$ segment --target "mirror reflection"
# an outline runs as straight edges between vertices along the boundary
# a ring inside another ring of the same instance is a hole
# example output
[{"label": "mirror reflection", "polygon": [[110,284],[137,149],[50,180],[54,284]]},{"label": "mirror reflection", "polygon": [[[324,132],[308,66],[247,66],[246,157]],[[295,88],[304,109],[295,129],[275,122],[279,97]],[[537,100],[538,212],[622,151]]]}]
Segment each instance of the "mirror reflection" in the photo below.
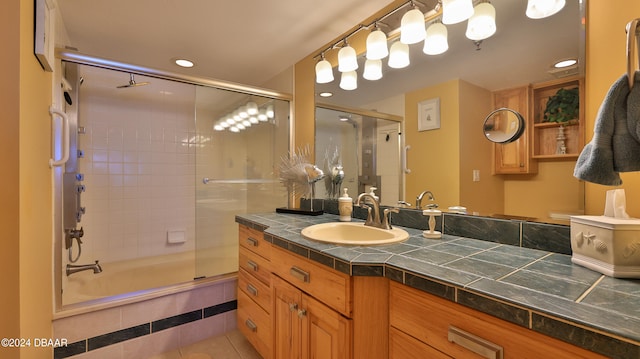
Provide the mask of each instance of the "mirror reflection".
[{"label": "mirror reflection", "polygon": [[[448,26],[449,51],[432,57],[423,53],[421,44],[410,45],[410,65],[402,69],[391,69],[384,58],[381,80],[372,81],[361,77],[365,59],[363,53],[358,56],[359,69],[356,90],[346,91],[339,87],[340,72],[333,68],[335,81],[325,84],[316,84],[316,93],[328,92],[334,95],[327,98],[317,98],[317,102],[338,106],[378,111],[404,117],[404,128],[400,147],[410,146],[406,160],[412,173],[404,175],[398,166],[398,174],[406,182],[400,199],[412,203],[424,189],[432,190],[442,208],[465,206],[470,214],[526,218],[538,221],[568,224],[568,215],[581,213],[584,209],[584,185],[572,176],[575,159],[553,160],[536,160],[535,170],[522,174],[494,174],[493,144],[479,131],[488,113],[500,107],[493,104],[492,96],[500,91],[584,74],[584,1],[567,1],[565,8],[551,17],[534,20],[525,17],[527,1],[495,0],[497,32],[481,42],[473,42],[465,37],[466,22]],[[420,132],[418,107],[421,102],[435,98],[440,100],[440,128]],[[579,63],[564,69],[552,68],[555,61],[576,57]],[[529,109],[517,108],[526,121],[530,121]],[[382,29],[389,34],[393,29]],[[529,136],[527,131],[521,138]]]},{"label": "mirror reflection", "polygon": [[379,114],[375,117],[362,111],[324,107],[316,106],[315,137],[316,162],[327,175],[324,180],[324,187],[319,183],[316,187],[317,198],[338,198],[342,192],[341,188],[346,188],[353,199],[360,193],[369,192],[372,187],[383,205],[395,206],[401,198],[402,185],[399,174],[400,164],[399,150],[400,142],[400,117]]}]

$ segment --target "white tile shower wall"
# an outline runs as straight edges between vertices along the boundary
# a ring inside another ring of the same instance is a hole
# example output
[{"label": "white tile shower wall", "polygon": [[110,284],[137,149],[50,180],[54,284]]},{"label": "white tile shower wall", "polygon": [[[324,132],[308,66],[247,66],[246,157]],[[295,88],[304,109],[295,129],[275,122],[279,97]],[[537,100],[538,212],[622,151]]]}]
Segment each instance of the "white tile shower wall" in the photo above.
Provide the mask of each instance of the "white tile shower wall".
[{"label": "white tile shower wall", "polygon": [[[111,262],[140,257],[160,255],[195,249],[195,180],[194,176],[196,143],[193,104],[172,101],[170,95],[161,95],[151,100],[141,97],[129,99],[120,92],[108,99],[103,96],[86,95],[80,108],[79,123],[86,128],[86,135],[79,135],[79,148],[85,151],[85,157],[79,160],[79,171],[85,175],[86,192],[82,194],[82,205],[87,208],[81,223],[85,231],[82,250],[84,259]],[[186,229],[186,244],[168,244],[166,240],[167,230]],[[185,87],[183,91],[195,91],[190,87]],[[118,91],[137,91],[133,88]]]}]

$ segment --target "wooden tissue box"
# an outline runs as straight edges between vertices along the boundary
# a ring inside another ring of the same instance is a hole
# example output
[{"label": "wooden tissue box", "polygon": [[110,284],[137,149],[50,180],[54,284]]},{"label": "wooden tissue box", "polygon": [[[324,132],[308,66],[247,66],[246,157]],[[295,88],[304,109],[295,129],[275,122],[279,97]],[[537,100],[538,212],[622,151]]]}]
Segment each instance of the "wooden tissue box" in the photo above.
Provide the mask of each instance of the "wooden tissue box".
[{"label": "wooden tissue box", "polygon": [[625,278],[640,278],[640,219],[624,219],[601,216],[571,216],[571,234],[572,262],[612,277]]}]

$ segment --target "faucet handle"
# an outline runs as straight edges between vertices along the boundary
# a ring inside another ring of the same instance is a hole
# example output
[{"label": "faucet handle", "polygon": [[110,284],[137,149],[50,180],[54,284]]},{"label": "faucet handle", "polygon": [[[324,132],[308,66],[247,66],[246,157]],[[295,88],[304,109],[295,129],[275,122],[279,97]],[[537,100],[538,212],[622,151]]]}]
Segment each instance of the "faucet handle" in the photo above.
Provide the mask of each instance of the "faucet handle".
[{"label": "faucet handle", "polygon": [[391,208],[385,208],[383,212],[383,225],[384,229],[392,229],[391,222],[391,217],[390,213],[399,213],[399,208],[395,207]]}]

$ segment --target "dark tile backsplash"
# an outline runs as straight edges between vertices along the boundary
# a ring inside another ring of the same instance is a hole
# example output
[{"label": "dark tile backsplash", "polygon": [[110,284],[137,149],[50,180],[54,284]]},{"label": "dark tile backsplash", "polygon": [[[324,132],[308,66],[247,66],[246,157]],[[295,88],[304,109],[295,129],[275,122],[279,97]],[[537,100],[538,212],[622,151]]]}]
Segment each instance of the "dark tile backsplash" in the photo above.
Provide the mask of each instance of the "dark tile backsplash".
[{"label": "dark tile backsplash", "polygon": [[[472,238],[499,243],[571,255],[570,234],[570,229],[569,225],[550,224],[517,220],[509,220],[477,216],[443,213],[443,215],[436,218],[436,230],[449,235]],[[392,213],[391,224],[399,226],[423,230],[428,229],[428,217],[423,215],[421,211],[413,209],[401,209],[399,213]],[[324,200],[314,200],[314,204],[319,208],[324,208],[325,213],[339,215],[337,199],[326,199]],[[367,212],[364,208],[354,207],[353,218],[366,219]]]}]

